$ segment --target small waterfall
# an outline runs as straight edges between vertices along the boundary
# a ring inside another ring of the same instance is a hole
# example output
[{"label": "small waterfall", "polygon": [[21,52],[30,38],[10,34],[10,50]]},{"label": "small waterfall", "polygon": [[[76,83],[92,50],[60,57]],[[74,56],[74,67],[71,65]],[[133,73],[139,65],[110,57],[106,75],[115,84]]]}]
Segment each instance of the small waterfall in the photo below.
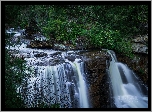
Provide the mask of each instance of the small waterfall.
[{"label": "small waterfall", "polygon": [[[22,54],[28,52],[31,56],[24,59],[27,61],[27,66],[31,67],[32,72],[26,72],[31,75],[29,76],[25,79],[24,79],[23,83],[19,88],[18,86],[17,92],[22,94],[25,104],[28,108],[35,107],[37,107],[39,104],[44,103],[50,106],[53,104],[59,104],[60,108],[88,108],[90,107],[88,102],[89,96],[87,89],[85,75],[84,71],[83,62],[80,58],[76,58],[76,56],[74,61],[71,61],[65,58],[67,54],[68,53],[62,52],[57,52],[53,51],[45,50],[44,49],[43,54],[47,53],[47,57],[35,57],[34,53],[41,52],[42,52],[42,51],[38,49],[34,49],[26,48],[26,46],[22,47],[21,45],[20,52]],[[14,49],[13,47],[10,49]]]},{"label": "small waterfall", "polygon": [[148,89],[139,79],[134,72],[127,67],[128,66],[120,62],[117,62],[117,59],[115,54],[112,50],[108,50],[108,52],[111,56],[111,59],[109,69],[109,74],[111,85],[111,87],[113,94],[112,98],[113,97],[115,105],[118,108],[148,108]]},{"label": "small waterfall", "polygon": [[79,83],[78,85],[78,89],[79,97],[80,108],[89,108],[88,99],[88,94],[86,86],[86,83],[84,75],[84,70],[83,61],[82,63],[80,59],[76,59],[73,64],[72,62],[71,65],[72,65],[75,72],[75,76],[76,74],[77,76],[78,79],[77,79]]}]

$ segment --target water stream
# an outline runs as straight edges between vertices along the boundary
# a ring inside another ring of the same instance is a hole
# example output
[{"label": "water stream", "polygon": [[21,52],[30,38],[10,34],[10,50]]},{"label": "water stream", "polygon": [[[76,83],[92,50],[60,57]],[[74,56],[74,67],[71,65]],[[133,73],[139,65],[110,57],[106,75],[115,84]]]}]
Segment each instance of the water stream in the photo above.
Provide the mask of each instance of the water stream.
[{"label": "water stream", "polygon": [[[90,100],[89,96],[84,69],[84,63],[78,54],[76,53],[80,51],[57,51],[49,49],[38,49],[26,48],[27,45],[25,41],[19,45],[11,46],[6,46],[6,48],[13,50],[18,50],[20,53],[13,55],[21,55],[25,57],[24,60],[27,60],[26,65],[31,68],[32,72],[26,71],[25,72],[30,75],[27,78],[23,79],[23,83],[17,88],[17,92],[21,94],[27,107],[36,107],[38,104],[43,102],[49,106],[53,104],[59,104],[60,108],[91,108]],[[114,105],[118,108],[148,108],[148,89],[139,79],[133,71],[128,68],[124,63],[118,62],[115,53],[111,50],[107,50],[111,57],[108,68],[108,74],[110,79],[110,83],[111,87],[110,92],[112,92],[112,98],[114,101]]]},{"label": "water stream", "polygon": [[114,102],[117,108],[148,108],[148,88],[143,84],[132,70],[126,65],[120,62],[118,62],[115,53],[113,51],[109,50],[108,52],[111,56],[111,59],[109,69],[109,74],[111,83],[111,87],[113,94],[112,98],[114,99]]},{"label": "water stream", "polygon": [[[88,95],[84,70],[83,63],[79,56],[78,57],[74,51],[72,51],[64,52],[51,50],[43,49],[44,50],[36,49],[26,48],[27,44],[21,43],[23,44],[9,47],[9,49],[14,50],[14,49],[19,50],[19,54],[25,57],[26,58],[23,59],[27,61],[26,65],[31,68],[32,72],[28,73],[31,75],[26,78],[24,83],[19,87],[18,86],[17,92],[20,92],[22,95],[25,103],[28,108],[32,107],[36,107],[40,102],[42,102],[48,105],[48,106],[52,104],[59,104],[60,108],[89,108],[89,106]],[[74,61],[69,61],[66,57],[72,55],[74,55]],[[40,56],[38,55],[44,55],[42,56],[38,57]]]}]

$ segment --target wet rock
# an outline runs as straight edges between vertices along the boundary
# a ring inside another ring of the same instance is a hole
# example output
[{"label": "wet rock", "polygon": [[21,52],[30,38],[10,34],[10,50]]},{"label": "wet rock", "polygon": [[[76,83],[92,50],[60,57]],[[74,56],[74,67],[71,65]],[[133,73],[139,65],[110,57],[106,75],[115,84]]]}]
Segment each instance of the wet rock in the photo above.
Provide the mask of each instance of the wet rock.
[{"label": "wet rock", "polygon": [[41,59],[35,63],[35,65],[40,66],[49,66],[50,64],[49,65],[49,60],[45,59],[47,58],[42,58],[44,59]]},{"label": "wet rock", "polygon": [[61,56],[62,52],[58,51],[59,52],[56,52],[52,54],[49,55],[53,58],[62,58],[62,54]]},{"label": "wet rock", "polygon": [[63,53],[59,51],[58,51],[52,54],[50,54],[51,56],[60,55]]},{"label": "wet rock", "polygon": [[49,62],[49,66],[53,66],[66,62],[64,60],[60,58],[55,58],[57,59],[50,59]]},{"label": "wet rock", "polygon": [[[106,60],[111,59],[108,57],[110,56],[106,54],[106,51],[93,51],[91,52],[85,52],[81,54],[83,58],[85,70],[86,75],[87,83],[90,85],[88,89],[89,89],[90,100],[92,103],[92,108],[100,108],[104,106],[102,105],[106,105],[106,104],[108,99],[109,98],[104,96],[109,95],[107,94],[102,94],[102,92],[109,90],[108,88],[104,89],[100,89],[104,87],[105,86],[101,87],[101,84],[105,84],[105,82],[103,78],[106,74]],[[104,97],[105,102],[101,102],[101,101],[103,98]]]},{"label": "wet rock", "polygon": [[69,61],[74,62],[76,58],[74,55],[68,55],[70,56],[66,56],[66,57]]},{"label": "wet rock", "polygon": [[26,46],[29,48],[41,48],[39,49],[46,48],[47,49],[48,47],[50,50],[53,46],[52,42],[51,44],[50,41],[31,41],[29,45]]},{"label": "wet rock", "polygon": [[47,53],[41,52],[40,53],[33,55],[36,57],[46,57],[47,55]]}]

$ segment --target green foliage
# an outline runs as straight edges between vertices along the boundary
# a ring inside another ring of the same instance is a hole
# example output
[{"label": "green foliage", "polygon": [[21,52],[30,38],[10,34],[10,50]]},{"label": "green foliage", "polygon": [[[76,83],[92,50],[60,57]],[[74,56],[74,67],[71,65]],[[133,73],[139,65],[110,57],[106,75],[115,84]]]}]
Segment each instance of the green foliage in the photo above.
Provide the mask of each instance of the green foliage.
[{"label": "green foliage", "polygon": [[[87,38],[87,44],[85,45],[90,45],[90,47],[100,48],[104,47],[104,48],[116,50],[119,52],[131,54],[130,46],[130,42],[129,42],[132,37],[139,34],[143,34],[147,33],[147,30],[146,30],[142,27],[141,26],[148,23],[148,5],[29,5],[27,6],[20,6],[22,7],[15,6],[14,8],[11,6],[7,6],[6,9],[8,15],[7,18],[8,18],[14,14],[17,19],[22,27],[23,27],[28,24],[31,18],[34,18],[37,23],[38,27],[40,28],[42,33],[49,39],[50,39],[50,35],[52,32],[56,35],[55,36],[56,41],[71,41],[75,45],[76,38],[77,39],[82,36]],[[10,9],[12,10],[13,14],[9,14]],[[16,14],[15,11],[19,11]]]},{"label": "green foliage", "polygon": [[21,95],[16,92],[17,88],[21,83],[23,78],[25,77],[23,73],[24,69],[25,71],[25,66],[24,64],[25,62],[19,58],[12,58],[11,55],[7,49],[5,49],[5,108],[23,108],[24,106],[24,102],[22,100]]},{"label": "green foliage", "polygon": [[[28,69],[25,64],[25,60],[24,60],[21,58],[14,57],[11,52],[12,52],[12,51],[5,48],[5,108],[24,108],[24,101],[22,99],[21,94],[16,92],[17,91],[17,87],[19,87],[23,81],[23,79],[28,75],[24,72],[27,70],[28,70]],[[13,45],[10,41],[10,36],[6,35],[5,36],[5,42],[8,47]]]},{"label": "green foliage", "polygon": [[[22,57],[18,58],[19,57],[14,57],[11,50],[5,48],[5,108],[26,108],[24,102],[20,93],[17,93],[17,89],[23,82],[24,84],[26,80],[22,80],[25,79],[26,77],[30,77],[30,75],[34,73],[33,69],[29,67],[26,66],[26,62]],[[42,102],[40,102],[38,106],[31,108],[59,108],[59,104],[53,104],[49,106]],[[7,46],[8,46],[12,45],[10,41],[10,36],[6,35],[5,36],[5,41]],[[17,50],[16,52],[18,52]]]},{"label": "green foliage", "polygon": [[140,68],[139,71],[140,74],[144,74],[145,72],[143,68]]},{"label": "green foliage", "polygon": [[[20,26],[24,29],[26,25],[27,26],[32,18],[37,22],[37,26],[41,29],[42,34],[46,36],[50,40],[50,35],[53,31],[56,41],[72,41],[73,45],[75,45],[76,40],[81,37],[85,37],[86,39],[85,41],[87,46],[95,48],[102,48],[111,49],[124,54],[130,57],[134,57],[133,56],[131,45],[131,37],[135,35],[149,33],[140,26],[148,23],[148,6],[146,5],[87,5],[31,5],[5,5],[5,22],[11,27],[15,27]],[[8,108],[20,108],[25,107],[20,95],[16,93],[17,86],[21,84],[23,78],[27,75],[25,71],[28,70],[25,65],[25,61],[20,58],[13,58],[7,49],[5,49],[5,89],[6,87],[5,94],[5,106]],[[5,41],[6,45],[10,45],[9,37],[6,35]],[[39,106],[40,106],[45,107],[45,103]]]}]

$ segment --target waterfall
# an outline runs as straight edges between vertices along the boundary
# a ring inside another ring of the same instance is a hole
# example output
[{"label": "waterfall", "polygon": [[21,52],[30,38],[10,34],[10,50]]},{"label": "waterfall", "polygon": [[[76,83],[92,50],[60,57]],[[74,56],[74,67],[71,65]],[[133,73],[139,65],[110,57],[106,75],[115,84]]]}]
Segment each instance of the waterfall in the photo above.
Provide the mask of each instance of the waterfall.
[{"label": "waterfall", "polygon": [[84,70],[83,61],[82,63],[80,59],[77,59],[73,62],[75,63],[72,63],[70,62],[73,67],[74,70],[76,75],[77,75],[78,79],[77,79],[79,83],[78,85],[79,99],[80,107],[83,108],[88,108],[89,107],[88,100],[88,95],[87,97],[88,94],[86,86],[86,83],[84,75]]},{"label": "waterfall", "polygon": [[[42,54],[40,49],[31,49],[21,45],[19,49],[20,49],[20,53],[23,54],[26,52],[30,54],[30,57],[24,58],[27,62],[27,66],[31,67],[32,72],[27,72],[28,76],[24,79],[23,84],[19,87],[17,89],[18,94],[20,92],[27,108],[36,107],[40,104],[43,103],[49,106],[53,104],[59,104],[60,109],[61,108],[88,108],[90,107],[88,99],[89,99],[89,96],[86,84],[85,74],[84,71],[83,62],[80,58],[76,58],[76,56],[74,61],[71,61],[65,58],[67,54],[68,53],[48,50],[43,50],[43,54],[47,53],[47,57],[35,57],[35,53],[37,53]],[[15,49],[13,46],[11,49]]]},{"label": "waterfall", "polygon": [[113,96],[112,96],[114,100],[115,106],[118,108],[148,108],[148,88],[143,84],[132,70],[126,65],[120,62],[118,62],[115,53],[111,50],[106,51],[110,54],[111,58],[109,69],[109,74]]}]

